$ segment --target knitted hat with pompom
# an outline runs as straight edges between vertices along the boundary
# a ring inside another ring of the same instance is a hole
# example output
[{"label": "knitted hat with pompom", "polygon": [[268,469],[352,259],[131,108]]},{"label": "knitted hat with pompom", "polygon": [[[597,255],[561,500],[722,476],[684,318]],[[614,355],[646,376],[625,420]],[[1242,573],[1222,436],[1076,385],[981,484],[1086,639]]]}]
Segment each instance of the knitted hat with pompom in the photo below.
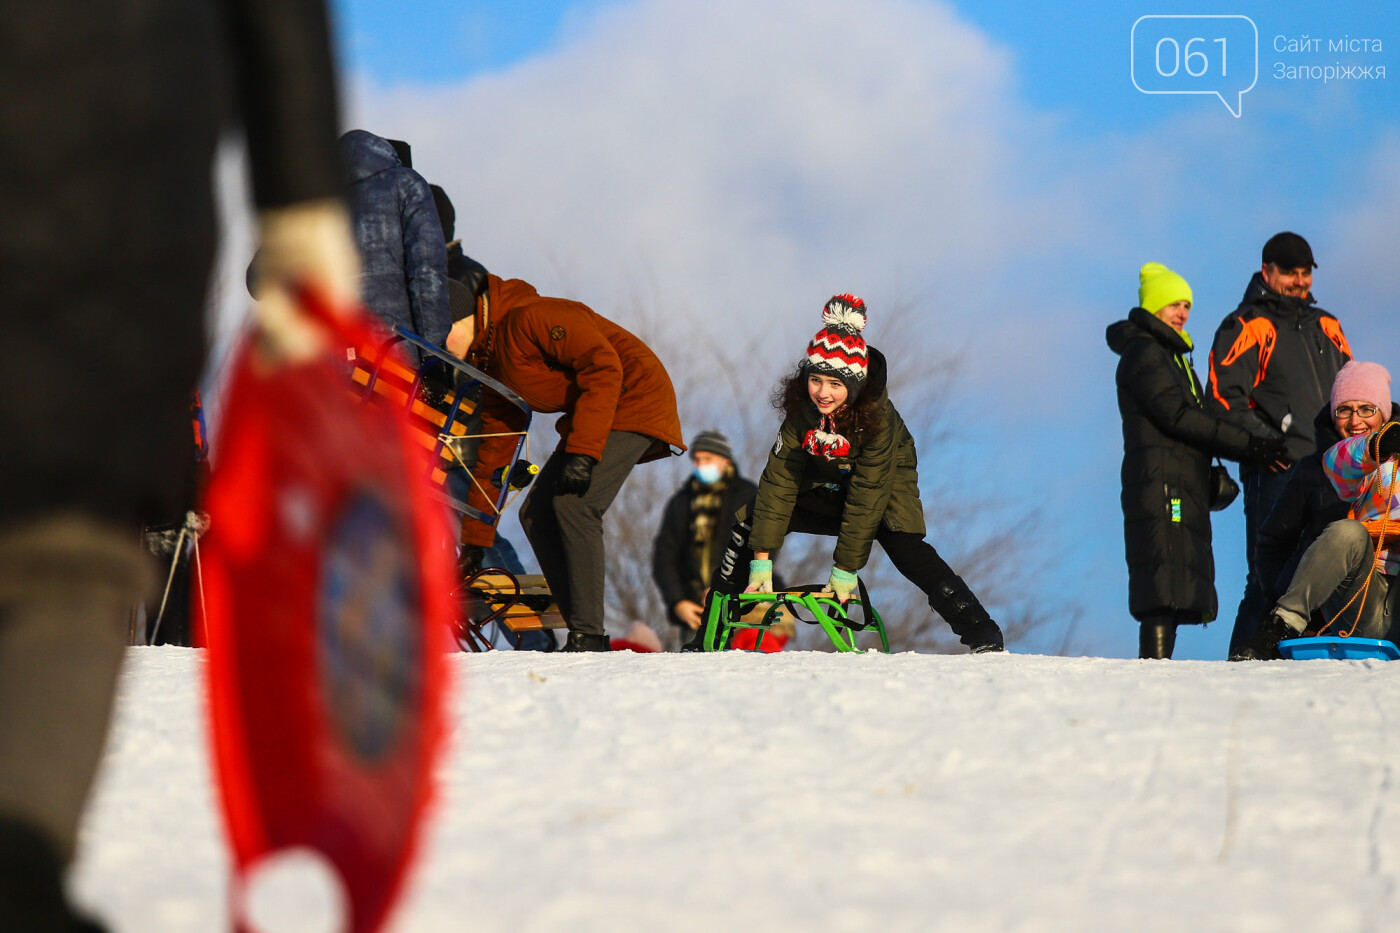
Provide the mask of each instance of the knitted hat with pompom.
[{"label": "knitted hat with pompom", "polygon": [[808,374],[826,375],[840,379],[846,386],[851,396],[857,395],[867,380],[869,367],[866,343],[861,334],[866,322],[866,306],[861,298],[848,294],[833,296],[826,304],[822,316],[824,326],[813,338],[807,348],[806,370]]},{"label": "knitted hat with pompom", "polygon": [[863,300],[848,293],[832,297],[825,306],[822,317],[824,326],[809,342],[805,364],[806,375],[819,375],[838,378],[848,390],[848,400],[838,411],[820,416],[817,426],[808,431],[803,442],[803,448],[812,455],[831,460],[849,457],[852,448],[850,441],[837,430],[836,414],[854,401],[867,381],[869,371],[869,359],[867,346],[861,334],[866,322],[866,308]]}]

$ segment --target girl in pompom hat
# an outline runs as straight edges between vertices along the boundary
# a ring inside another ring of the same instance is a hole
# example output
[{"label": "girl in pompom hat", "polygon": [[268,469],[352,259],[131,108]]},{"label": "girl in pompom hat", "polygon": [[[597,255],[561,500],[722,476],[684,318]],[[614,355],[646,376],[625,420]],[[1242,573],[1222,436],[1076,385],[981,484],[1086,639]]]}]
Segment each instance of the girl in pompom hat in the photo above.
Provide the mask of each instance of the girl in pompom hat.
[{"label": "girl in pompom hat", "polygon": [[741,510],[713,587],[717,593],[772,592],[772,557],[790,531],[836,536],[828,587],[843,604],[856,589],[858,572],[867,564],[873,543],[878,541],[898,570],[926,594],[930,605],[974,653],[1004,650],[1002,632],[964,582],[925,539],[926,527],[918,488],[914,440],[887,395],[885,358],[865,342],[866,306],[860,298],[847,294],[832,297],[823,310],[822,327],[808,344],[804,358],[775,391],[774,404],[784,417],[764,471],[753,508]]}]

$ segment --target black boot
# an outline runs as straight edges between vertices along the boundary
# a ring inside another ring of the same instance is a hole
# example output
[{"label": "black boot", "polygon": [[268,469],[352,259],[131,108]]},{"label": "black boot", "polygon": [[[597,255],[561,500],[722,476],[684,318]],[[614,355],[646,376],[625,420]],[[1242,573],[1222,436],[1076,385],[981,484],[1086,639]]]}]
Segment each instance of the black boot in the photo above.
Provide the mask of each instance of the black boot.
[{"label": "black boot", "polygon": [[610,651],[610,638],[605,634],[593,634],[574,631],[570,631],[564,645],[560,650],[564,652],[577,652]]},{"label": "black boot", "polygon": [[0,929],[38,933],[105,933],[105,928],[73,912],[64,895],[62,865],[51,844],[35,829],[26,823],[0,816]]},{"label": "black boot", "polygon": [[1296,631],[1279,616],[1277,611],[1272,611],[1261,623],[1253,635],[1236,651],[1230,655],[1229,660],[1234,661],[1263,660],[1277,660],[1281,658],[1277,645],[1282,640],[1300,637],[1300,633]]},{"label": "black boot", "polygon": [[929,596],[929,606],[941,615],[964,644],[975,654],[1005,651],[1003,633],[963,580],[955,575],[936,584],[935,593]]},{"label": "black boot", "polygon": [[1148,621],[1140,623],[1139,642],[1139,659],[1170,659],[1173,652],[1177,629],[1176,623],[1164,621]]}]

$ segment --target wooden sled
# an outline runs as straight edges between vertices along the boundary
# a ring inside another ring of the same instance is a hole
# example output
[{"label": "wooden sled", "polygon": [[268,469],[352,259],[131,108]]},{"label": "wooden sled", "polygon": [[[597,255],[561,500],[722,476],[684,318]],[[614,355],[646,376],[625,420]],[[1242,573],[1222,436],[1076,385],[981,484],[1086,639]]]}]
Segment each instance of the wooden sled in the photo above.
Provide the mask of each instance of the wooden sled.
[{"label": "wooden sled", "polygon": [[[452,494],[447,483],[448,470],[457,468],[463,441],[468,439],[467,419],[476,409],[469,390],[478,385],[497,394],[525,414],[524,422],[511,464],[511,471],[524,464],[532,475],[537,469],[522,460],[533,409],[507,386],[445,350],[396,325],[391,336],[376,348],[359,352],[353,362],[354,389],[366,401],[382,401],[405,407],[413,424],[420,428],[421,442],[435,455],[430,477],[436,496],[458,514],[491,526],[496,525],[511,493],[513,481],[502,482],[493,509],[488,513],[474,508]],[[515,575],[500,568],[485,568],[463,581],[453,593],[461,608],[454,636],[464,650],[479,652],[494,648],[486,629],[494,622],[517,639],[525,632],[566,628],[565,622],[542,574]],[[443,366],[466,377],[458,388],[429,403],[422,390],[428,369]],[[415,372],[390,350],[402,342],[423,352],[426,360]]]},{"label": "wooden sled", "polygon": [[518,637],[525,632],[566,628],[566,624],[543,576],[536,574],[515,575],[499,568],[485,568],[465,580],[459,591],[462,612],[456,638],[464,650],[479,652],[493,649],[491,642],[484,630],[486,626],[495,623]]}]

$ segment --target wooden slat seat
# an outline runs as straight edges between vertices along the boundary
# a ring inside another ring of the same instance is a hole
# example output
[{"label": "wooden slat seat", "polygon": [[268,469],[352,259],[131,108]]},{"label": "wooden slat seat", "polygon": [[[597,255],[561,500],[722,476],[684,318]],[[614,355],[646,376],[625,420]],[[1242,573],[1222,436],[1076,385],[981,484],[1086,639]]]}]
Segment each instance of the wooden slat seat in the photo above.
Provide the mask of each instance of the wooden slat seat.
[{"label": "wooden slat seat", "polygon": [[535,631],[545,629],[558,629],[566,627],[543,575],[526,573],[517,577],[520,589],[518,597],[509,575],[488,572],[471,581],[466,600],[466,615],[473,625],[480,625],[494,612],[513,602],[498,620],[513,632]]}]

